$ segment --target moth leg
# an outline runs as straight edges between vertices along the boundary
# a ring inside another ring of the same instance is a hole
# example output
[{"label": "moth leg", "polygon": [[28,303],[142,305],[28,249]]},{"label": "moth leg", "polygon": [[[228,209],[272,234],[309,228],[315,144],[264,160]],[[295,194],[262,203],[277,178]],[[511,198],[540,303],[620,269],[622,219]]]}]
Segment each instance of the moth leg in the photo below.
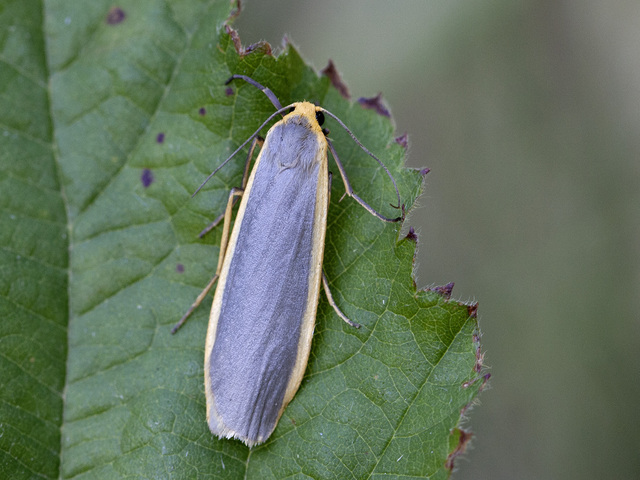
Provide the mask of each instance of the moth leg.
[{"label": "moth leg", "polygon": [[402,207],[402,217],[390,218],[384,216],[378,212],[369,205],[354,192],[347,177],[343,166],[339,159],[331,141],[327,140],[327,142],[337,165],[345,187],[345,194],[353,198],[370,213],[380,219],[387,222],[398,222],[404,220],[404,204]]},{"label": "moth leg", "polygon": [[[264,139],[258,136],[254,138],[254,139],[249,150],[245,164],[242,183],[242,190],[245,190],[249,175],[251,162],[255,151],[256,146],[262,146]],[[221,214],[211,223],[204,229],[199,233],[199,238],[202,238],[216,227],[222,220],[225,216],[227,214],[226,211]],[[234,200],[234,206],[238,199],[238,198],[237,196]]]},{"label": "moth leg", "polygon": [[181,326],[185,323],[188,318],[192,313],[200,304],[209,292],[217,280],[219,275],[216,274],[202,292],[201,292],[193,303],[179,321],[179,322],[175,324],[171,331],[171,334],[175,334]]},{"label": "moth leg", "polygon": [[180,327],[185,323],[188,318],[204,299],[218,279],[221,270],[225,255],[229,237],[231,220],[231,212],[234,205],[238,198],[243,195],[244,190],[234,187],[230,192],[225,213],[219,217],[225,219],[224,223],[217,268],[214,276],[186,312],[177,324],[172,328],[171,333],[175,334]]},{"label": "moth leg", "polygon": [[251,145],[245,164],[241,188],[233,188],[230,192],[229,197],[225,211],[220,215],[208,226],[199,234],[200,239],[214,228],[224,219],[225,220],[223,229],[218,262],[216,273],[177,324],[172,328],[171,333],[175,334],[180,327],[185,323],[188,318],[204,299],[213,287],[219,277],[227,247],[230,230],[231,214],[234,206],[242,195],[248,181],[251,161],[257,145],[263,146],[263,139],[259,137],[255,137]]},{"label": "moth leg", "polygon": [[325,293],[328,301],[338,316],[344,321],[351,326],[359,329],[361,325],[349,319],[339,308],[335,302],[330,291],[330,290],[326,276],[323,271],[322,276],[322,281]]},{"label": "moth leg", "polygon": [[[335,302],[329,288],[328,281],[323,270],[322,275],[322,282],[325,293],[328,301],[338,316],[348,324],[353,327],[360,328],[361,325],[357,323],[350,320],[339,308]],[[328,190],[327,201],[329,204],[331,193],[332,177],[332,173],[328,171]]]}]

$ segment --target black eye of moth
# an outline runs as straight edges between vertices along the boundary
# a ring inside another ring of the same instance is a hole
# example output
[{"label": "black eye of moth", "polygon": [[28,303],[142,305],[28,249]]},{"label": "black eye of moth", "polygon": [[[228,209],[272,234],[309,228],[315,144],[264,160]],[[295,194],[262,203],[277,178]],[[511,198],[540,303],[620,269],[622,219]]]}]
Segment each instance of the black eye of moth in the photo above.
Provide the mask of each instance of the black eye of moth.
[{"label": "black eye of moth", "polygon": [[293,113],[295,111],[295,107],[291,107],[288,111],[288,113]]},{"label": "black eye of moth", "polygon": [[319,125],[322,126],[325,120],[324,115],[321,111],[317,111],[316,114],[316,119]]}]

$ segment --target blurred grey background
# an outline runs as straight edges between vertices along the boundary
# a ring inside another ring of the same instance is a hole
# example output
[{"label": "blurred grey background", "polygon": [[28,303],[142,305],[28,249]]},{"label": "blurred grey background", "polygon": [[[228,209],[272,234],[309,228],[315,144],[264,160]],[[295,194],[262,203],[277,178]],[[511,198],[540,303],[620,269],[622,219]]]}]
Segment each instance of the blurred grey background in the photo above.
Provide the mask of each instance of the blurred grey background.
[{"label": "blurred grey background", "polygon": [[395,118],[398,133],[409,133],[408,165],[431,168],[425,193],[408,221],[421,233],[417,277],[419,287],[455,281],[454,298],[478,301],[484,348],[492,379],[466,425],[475,435],[467,456],[457,461],[454,479],[640,479],[640,297],[640,2],[633,0],[453,1],[329,1],[293,0],[273,2],[247,0],[236,24],[245,45],[266,38],[276,50],[284,33],[318,71],[332,58],[354,98],[382,93]]}]

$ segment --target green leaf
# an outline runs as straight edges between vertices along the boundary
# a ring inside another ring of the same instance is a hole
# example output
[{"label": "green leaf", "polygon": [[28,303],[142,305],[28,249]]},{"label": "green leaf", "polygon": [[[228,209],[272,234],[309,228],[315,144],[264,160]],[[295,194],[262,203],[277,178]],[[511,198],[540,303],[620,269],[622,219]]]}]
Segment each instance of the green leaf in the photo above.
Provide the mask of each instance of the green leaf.
[{"label": "green leaf", "polygon": [[[411,277],[415,242],[400,237],[400,226],[379,221],[349,198],[338,202],[345,190],[338,176],[334,177],[324,265],[337,304],[363,327],[357,330],[341,321],[321,295],[311,356],[300,390],[284,414],[272,438],[252,451],[239,442],[214,438],[206,426],[202,364],[208,305],[202,305],[175,337],[169,331],[211,277],[216,264],[221,231],[217,230],[201,241],[196,234],[224,209],[229,188],[240,183],[243,160],[237,159],[220,171],[194,199],[190,196],[200,182],[274,111],[264,94],[240,81],[228,88],[223,83],[233,73],[247,74],[271,88],[284,104],[301,99],[316,101],[340,117],[368,148],[384,160],[397,180],[403,200],[409,208],[421,190],[421,176],[403,167],[404,149],[394,141],[391,120],[342,97],[326,77],[318,77],[290,45],[276,58],[265,43],[239,53],[225,25],[235,7],[227,1],[123,1],[115,8],[111,2],[8,0],[0,4],[0,205],[0,314],[0,477],[5,478],[332,478],[447,478],[452,464],[444,464],[466,438],[458,428],[463,413],[483,386],[475,309],[434,291],[417,291]],[[327,125],[356,192],[382,213],[395,217],[393,188],[387,176],[329,119]]]}]

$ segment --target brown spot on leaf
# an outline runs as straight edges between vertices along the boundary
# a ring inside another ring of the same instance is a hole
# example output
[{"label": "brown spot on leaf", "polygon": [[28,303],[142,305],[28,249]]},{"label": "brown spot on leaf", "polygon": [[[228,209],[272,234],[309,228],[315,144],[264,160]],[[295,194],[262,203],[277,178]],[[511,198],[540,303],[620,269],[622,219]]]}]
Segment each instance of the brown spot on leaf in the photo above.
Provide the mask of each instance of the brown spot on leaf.
[{"label": "brown spot on leaf", "polygon": [[179,273],[183,273],[185,270],[185,268],[183,264],[178,263],[176,266],[176,271]]},{"label": "brown spot on leaf", "polygon": [[144,169],[142,172],[140,179],[142,184],[145,188],[147,188],[153,183],[154,179],[153,172],[149,169]]},{"label": "brown spot on leaf", "polygon": [[203,107],[202,106],[199,110],[199,115],[203,116],[206,115],[206,109]]},{"label": "brown spot on leaf", "polygon": [[126,17],[125,13],[120,7],[114,6],[109,11],[105,20],[107,24],[111,25],[115,25],[120,23],[124,21]]},{"label": "brown spot on leaf", "polygon": [[328,77],[332,85],[338,90],[342,97],[346,99],[350,99],[350,94],[346,85],[342,80],[339,73],[336,68],[332,60],[329,60],[328,65],[320,72],[324,75]]}]

